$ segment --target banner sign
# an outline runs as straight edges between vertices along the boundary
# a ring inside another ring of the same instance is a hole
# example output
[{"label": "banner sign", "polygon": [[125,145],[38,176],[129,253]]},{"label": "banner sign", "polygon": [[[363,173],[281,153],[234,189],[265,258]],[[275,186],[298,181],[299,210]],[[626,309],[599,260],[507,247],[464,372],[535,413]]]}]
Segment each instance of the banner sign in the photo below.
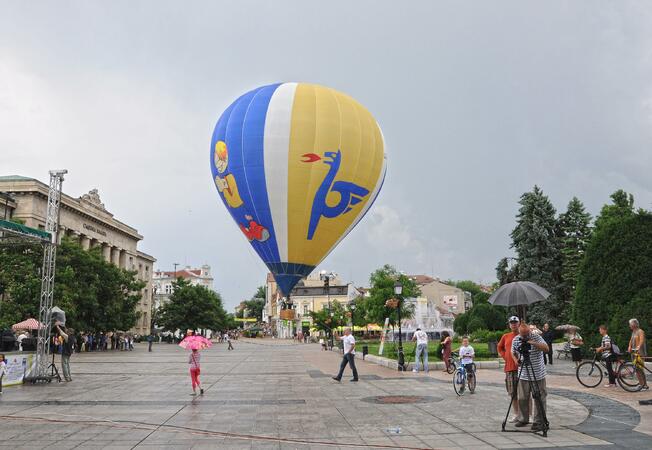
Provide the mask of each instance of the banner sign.
[{"label": "banner sign", "polygon": [[234,318],[234,321],[239,322],[256,322],[259,321],[255,318]]},{"label": "banner sign", "polygon": [[3,386],[9,386],[22,384],[25,376],[29,376],[35,369],[35,353],[24,353],[22,354],[5,355],[5,359],[7,372],[3,378],[2,382]]},{"label": "banner sign", "polygon": [[383,350],[386,337],[387,334],[389,330],[389,318],[388,316],[385,320],[381,336],[381,338],[378,355],[382,355]]}]

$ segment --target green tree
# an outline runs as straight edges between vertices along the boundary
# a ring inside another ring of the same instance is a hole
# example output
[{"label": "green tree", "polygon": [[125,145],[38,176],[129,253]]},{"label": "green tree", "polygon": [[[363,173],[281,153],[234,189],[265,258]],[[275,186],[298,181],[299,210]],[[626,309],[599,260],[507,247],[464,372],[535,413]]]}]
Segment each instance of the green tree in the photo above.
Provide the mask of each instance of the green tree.
[{"label": "green tree", "polygon": [[344,307],[336,299],[331,302],[330,312],[328,307],[318,311],[310,311],[309,314],[313,321],[313,326],[321,331],[327,332],[332,329],[336,329],[341,326],[344,326],[348,324],[348,319],[347,312]]},{"label": "green tree", "polygon": [[[394,289],[397,281],[401,283],[402,287],[402,292],[401,297],[405,299],[418,297],[421,292],[416,282],[404,274],[400,273],[390,265],[386,265],[371,274],[369,296],[363,298],[359,304],[362,308],[367,323],[374,323],[383,325],[385,318],[389,317],[389,323],[393,326],[397,325],[398,315],[398,308],[391,308],[386,305],[386,301],[396,297]],[[408,302],[402,301],[400,308],[401,319],[409,319],[413,317],[414,313],[414,305]]]},{"label": "green tree", "polygon": [[[77,242],[64,238],[57,250],[57,262],[55,279],[54,304],[67,312],[67,325],[79,330],[90,331],[126,330],[134,326],[137,316],[135,307],[140,298],[140,290],[144,287],[144,283],[138,280],[135,272],[129,272],[104,261],[98,248],[85,251]],[[40,281],[39,274],[43,255],[40,246],[23,244],[16,246],[0,247],[0,279],[5,280],[7,289],[5,302],[0,307],[0,324],[6,326],[29,317],[37,318],[40,298]]]},{"label": "green tree", "polygon": [[171,331],[191,329],[204,329],[217,330],[224,329],[227,322],[227,316],[220,295],[201,285],[192,285],[187,281],[180,278],[173,285],[173,292],[168,303],[161,308],[160,315],[160,325],[166,330]]},{"label": "green tree", "polygon": [[561,284],[558,290],[558,295],[563,305],[564,312],[570,311],[576,288],[579,266],[584,256],[586,248],[591,237],[592,230],[590,226],[591,220],[591,216],[585,209],[583,204],[575,196],[569,203],[566,212],[560,215],[558,223],[561,245],[562,262],[561,273]]},{"label": "green tree", "polygon": [[513,264],[510,268],[509,261],[516,259],[514,258],[503,257],[498,263],[496,269],[496,274],[498,281],[498,285],[501,286],[519,280],[518,268],[518,264]]},{"label": "green tree", "polygon": [[[259,286],[254,294],[251,299],[244,302],[245,309],[247,310],[247,316],[261,320],[266,301],[265,289],[263,286]],[[240,316],[241,318],[243,314],[241,312]]]},{"label": "green tree", "polygon": [[[593,236],[587,247],[585,257],[580,266],[575,300],[573,306],[573,319],[584,331],[585,341],[593,345],[598,344],[597,325],[605,322],[609,327],[609,333],[621,348],[627,345],[629,333],[627,320],[637,318],[640,322],[642,328],[649,332],[652,328],[652,315],[649,310],[652,303],[652,214],[648,211],[640,210],[634,213],[632,196],[619,191],[611,196],[615,204],[605,206],[597,220]],[[616,209],[620,214],[613,214]]]},{"label": "green tree", "polygon": [[[548,322],[555,323],[565,318],[568,312],[564,308],[564,301],[557,295],[557,289],[561,282],[561,255],[558,234],[558,226],[555,209],[551,202],[538,186],[534,186],[532,192],[523,193],[519,202],[520,208],[517,217],[517,225],[511,233],[512,245],[518,256],[517,268],[514,269],[519,279],[531,281],[549,290],[553,295],[545,301],[534,304],[528,308],[528,318],[538,323]],[[498,269],[504,269],[504,264],[499,264]]]}]

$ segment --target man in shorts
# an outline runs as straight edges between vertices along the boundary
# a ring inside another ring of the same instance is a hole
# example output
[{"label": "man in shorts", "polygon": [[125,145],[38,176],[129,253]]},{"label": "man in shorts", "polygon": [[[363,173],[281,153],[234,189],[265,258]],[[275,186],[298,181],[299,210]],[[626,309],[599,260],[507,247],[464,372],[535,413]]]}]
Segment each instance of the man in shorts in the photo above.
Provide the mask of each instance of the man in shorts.
[{"label": "man in shorts", "polygon": [[497,349],[499,354],[505,361],[504,369],[505,375],[505,383],[508,394],[512,400],[512,408],[515,414],[509,422],[514,423],[518,421],[519,407],[517,399],[518,367],[512,356],[512,344],[513,340],[518,334],[518,330],[520,322],[518,316],[511,316],[508,320],[510,332],[503,334],[498,344]]}]

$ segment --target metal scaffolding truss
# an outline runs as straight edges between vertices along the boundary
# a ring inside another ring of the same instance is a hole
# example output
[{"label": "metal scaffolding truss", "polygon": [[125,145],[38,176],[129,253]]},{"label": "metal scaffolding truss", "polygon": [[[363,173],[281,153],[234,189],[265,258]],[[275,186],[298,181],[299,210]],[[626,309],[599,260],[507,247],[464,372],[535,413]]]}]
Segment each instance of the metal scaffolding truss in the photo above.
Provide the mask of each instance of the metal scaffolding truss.
[{"label": "metal scaffolding truss", "polygon": [[51,237],[50,245],[45,245],[42,269],[42,279],[39,312],[39,319],[45,326],[38,330],[36,362],[37,374],[37,379],[48,378],[47,374],[49,363],[51,328],[51,312],[53,304],[53,298],[56,261],[56,248],[58,243],[59,215],[62,187],[62,183],[67,170],[51,170],[48,197],[45,230]]}]

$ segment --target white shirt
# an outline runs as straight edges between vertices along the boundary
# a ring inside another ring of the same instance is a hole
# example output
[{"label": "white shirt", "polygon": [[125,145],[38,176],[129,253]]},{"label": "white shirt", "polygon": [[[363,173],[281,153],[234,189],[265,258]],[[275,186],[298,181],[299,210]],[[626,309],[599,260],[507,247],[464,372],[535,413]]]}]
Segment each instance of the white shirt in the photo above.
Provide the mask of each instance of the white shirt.
[{"label": "white shirt", "polygon": [[422,330],[418,330],[420,331],[416,331],[414,335],[416,338],[417,345],[427,344],[428,342],[428,336],[426,332]]},{"label": "white shirt", "polygon": [[464,364],[469,364],[473,362],[474,351],[473,347],[469,345],[470,346],[463,347],[465,346],[460,347],[459,351],[459,355],[461,359],[461,363]]},{"label": "white shirt", "polygon": [[355,354],[355,350],[352,350],[352,348],[355,343],[355,339],[353,335],[343,336],[342,340],[344,347],[344,354],[348,353]]}]

